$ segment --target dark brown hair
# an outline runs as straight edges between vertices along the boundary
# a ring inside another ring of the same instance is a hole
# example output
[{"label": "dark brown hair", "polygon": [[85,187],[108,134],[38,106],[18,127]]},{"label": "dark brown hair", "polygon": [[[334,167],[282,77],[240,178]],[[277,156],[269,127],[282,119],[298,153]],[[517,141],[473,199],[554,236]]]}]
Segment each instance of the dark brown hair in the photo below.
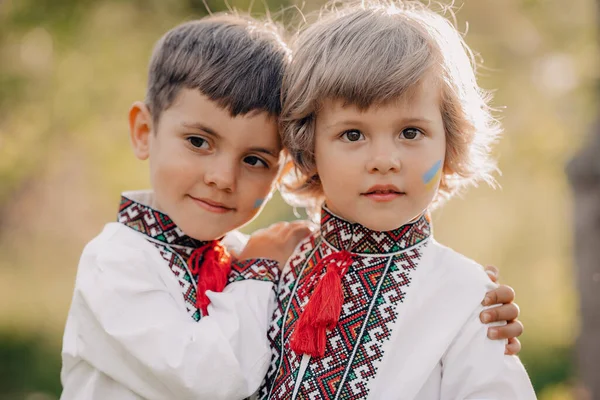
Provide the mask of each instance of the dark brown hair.
[{"label": "dark brown hair", "polygon": [[232,116],[243,115],[253,111],[263,111],[273,116],[279,116],[281,110],[280,101],[280,91],[283,74],[290,57],[290,53],[281,36],[282,31],[273,21],[262,22],[249,17],[234,15],[214,15],[202,19],[184,23],[167,32],[156,44],[150,63],[146,101],[155,122],[159,120],[160,114],[172,105],[180,89],[185,88],[198,90],[209,98],[230,111]]}]

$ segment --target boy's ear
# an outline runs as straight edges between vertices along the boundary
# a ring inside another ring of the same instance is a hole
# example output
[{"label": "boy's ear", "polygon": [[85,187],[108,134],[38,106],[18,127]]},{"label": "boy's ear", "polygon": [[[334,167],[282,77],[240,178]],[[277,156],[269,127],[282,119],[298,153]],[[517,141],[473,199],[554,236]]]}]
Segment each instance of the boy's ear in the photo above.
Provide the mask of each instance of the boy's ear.
[{"label": "boy's ear", "polygon": [[153,131],[152,126],[153,121],[148,107],[143,102],[137,101],[132,104],[132,105],[129,111],[129,118],[130,138],[134,153],[138,159],[143,160],[148,159],[150,152],[150,137]]}]

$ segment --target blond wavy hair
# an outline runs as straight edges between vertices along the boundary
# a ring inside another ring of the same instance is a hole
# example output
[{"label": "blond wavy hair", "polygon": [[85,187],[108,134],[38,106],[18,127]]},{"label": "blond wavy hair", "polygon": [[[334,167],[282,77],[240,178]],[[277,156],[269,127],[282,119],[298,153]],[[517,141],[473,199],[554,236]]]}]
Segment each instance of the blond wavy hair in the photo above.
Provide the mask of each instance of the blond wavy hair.
[{"label": "blond wavy hair", "polygon": [[359,3],[337,5],[333,2],[322,10],[317,21],[301,31],[292,43],[293,59],[284,76],[282,90],[281,136],[284,147],[294,167],[288,168],[282,178],[281,192],[288,203],[313,209],[320,207],[323,200],[323,191],[314,159],[315,137],[315,123],[320,107],[325,100],[340,100],[363,109],[393,101],[408,95],[427,75],[439,79],[441,111],[446,135],[446,152],[441,181],[434,203],[439,204],[469,185],[482,181],[494,185],[492,173],[498,169],[489,152],[501,131],[488,103],[491,96],[476,83],[474,56],[453,24],[446,18],[417,1],[363,1]]}]

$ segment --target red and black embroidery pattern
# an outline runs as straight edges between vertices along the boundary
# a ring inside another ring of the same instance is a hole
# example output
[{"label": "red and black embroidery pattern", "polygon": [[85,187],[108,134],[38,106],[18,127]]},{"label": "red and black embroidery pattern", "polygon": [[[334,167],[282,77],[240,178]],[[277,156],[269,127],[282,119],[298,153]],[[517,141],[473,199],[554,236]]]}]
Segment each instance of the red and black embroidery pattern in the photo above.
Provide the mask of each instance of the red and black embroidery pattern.
[{"label": "red and black embroidery pattern", "polygon": [[[410,273],[416,268],[431,232],[428,218],[424,216],[415,222],[390,232],[375,232],[343,220],[323,209],[321,235],[306,241],[289,263],[281,282],[279,293],[280,302],[269,333],[273,348],[273,361],[265,382],[259,393],[261,399],[289,399],[297,388],[296,398],[335,399],[364,399],[369,393],[369,384],[375,376],[384,352],[384,344],[388,341],[397,318],[396,308],[405,298],[405,289],[411,282]],[[302,356],[290,350],[289,341],[294,326],[307,302],[308,297],[300,298],[298,288],[305,284],[304,277],[322,258],[339,249],[346,249],[358,255],[342,281],[344,301],[339,322],[336,328],[328,332],[325,356],[320,358],[311,358],[303,372],[303,376],[299,378]]]},{"label": "red and black embroidery pattern", "polygon": [[[198,275],[190,271],[187,264],[191,255],[194,250],[203,246],[208,243],[191,238],[181,231],[167,215],[125,196],[121,196],[118,218],[119,222],[145,235],[150,243],[154,245],[173,273],[180,285],[187,312],[195,321],[201,320],[202,314],[196,303],[196,296]],[[253,279],[273,282],[277,282],[279,275],[279,271],[276,261],[264,259],[250,259],[242,261],[233,262],[231,272],[228,279],[228,283],[242,280]]]},{"label": "red and black embroidery pattern", "polygon": [[250,260],[236,261],[232,262],[231,272],[229,273],[228,283],[231,283],[244,280],[258,280],[272,282],[278,282],[280,272],[277,261],[267,259],[248,259]]},{"label": "red and black embroidery pattern", "polygon": [[192,274],[187,266],[187,262],[193,250],[204,245],[206,242],[199,241],[184,234],[167,215],[127,197],[122,196],[119,209],[118,218],[119,222],[145,235],[148,239],[157,249],[162,258],[166,261],[169,268],[173,273],[180,285],[187,312],[196,322],[201,319],[201,312],[196,306],[196,284],[198,277]]}]

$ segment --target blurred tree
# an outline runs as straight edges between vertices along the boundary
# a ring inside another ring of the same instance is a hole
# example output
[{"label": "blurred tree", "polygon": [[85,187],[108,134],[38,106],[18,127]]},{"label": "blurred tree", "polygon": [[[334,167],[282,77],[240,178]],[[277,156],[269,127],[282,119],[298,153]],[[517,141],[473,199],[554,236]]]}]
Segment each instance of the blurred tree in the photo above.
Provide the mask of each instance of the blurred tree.
[{"label": "blurred tree", "polygon": [[577,367],[586,393],[582,395],[582,399],[600,399],[600,381],[598,377],[600,367],[600,226],[600,120],[592,131],[590,141],[572,160],[569,164],[567,170],[574,192],[575,256],[580,301],[581,329],[577,343]]},{"label": "blurred tree", "polygon": [[[583,387],[580,395],[582,400],[600,399],[600,382],[599,378],[600,364],[600,208],[600,115],[598,121],[591,131],[588,143],[582,149],[570,162],[567,167],[567,171],[574,193],[575,256],[577,281],[579,292],[581,323],[581,328],[576,347],[577,359],[577,368]],[[600,0],[597,0],[597,10],[600,17]],[[600,96],[600,86],[597,91]]]}]

